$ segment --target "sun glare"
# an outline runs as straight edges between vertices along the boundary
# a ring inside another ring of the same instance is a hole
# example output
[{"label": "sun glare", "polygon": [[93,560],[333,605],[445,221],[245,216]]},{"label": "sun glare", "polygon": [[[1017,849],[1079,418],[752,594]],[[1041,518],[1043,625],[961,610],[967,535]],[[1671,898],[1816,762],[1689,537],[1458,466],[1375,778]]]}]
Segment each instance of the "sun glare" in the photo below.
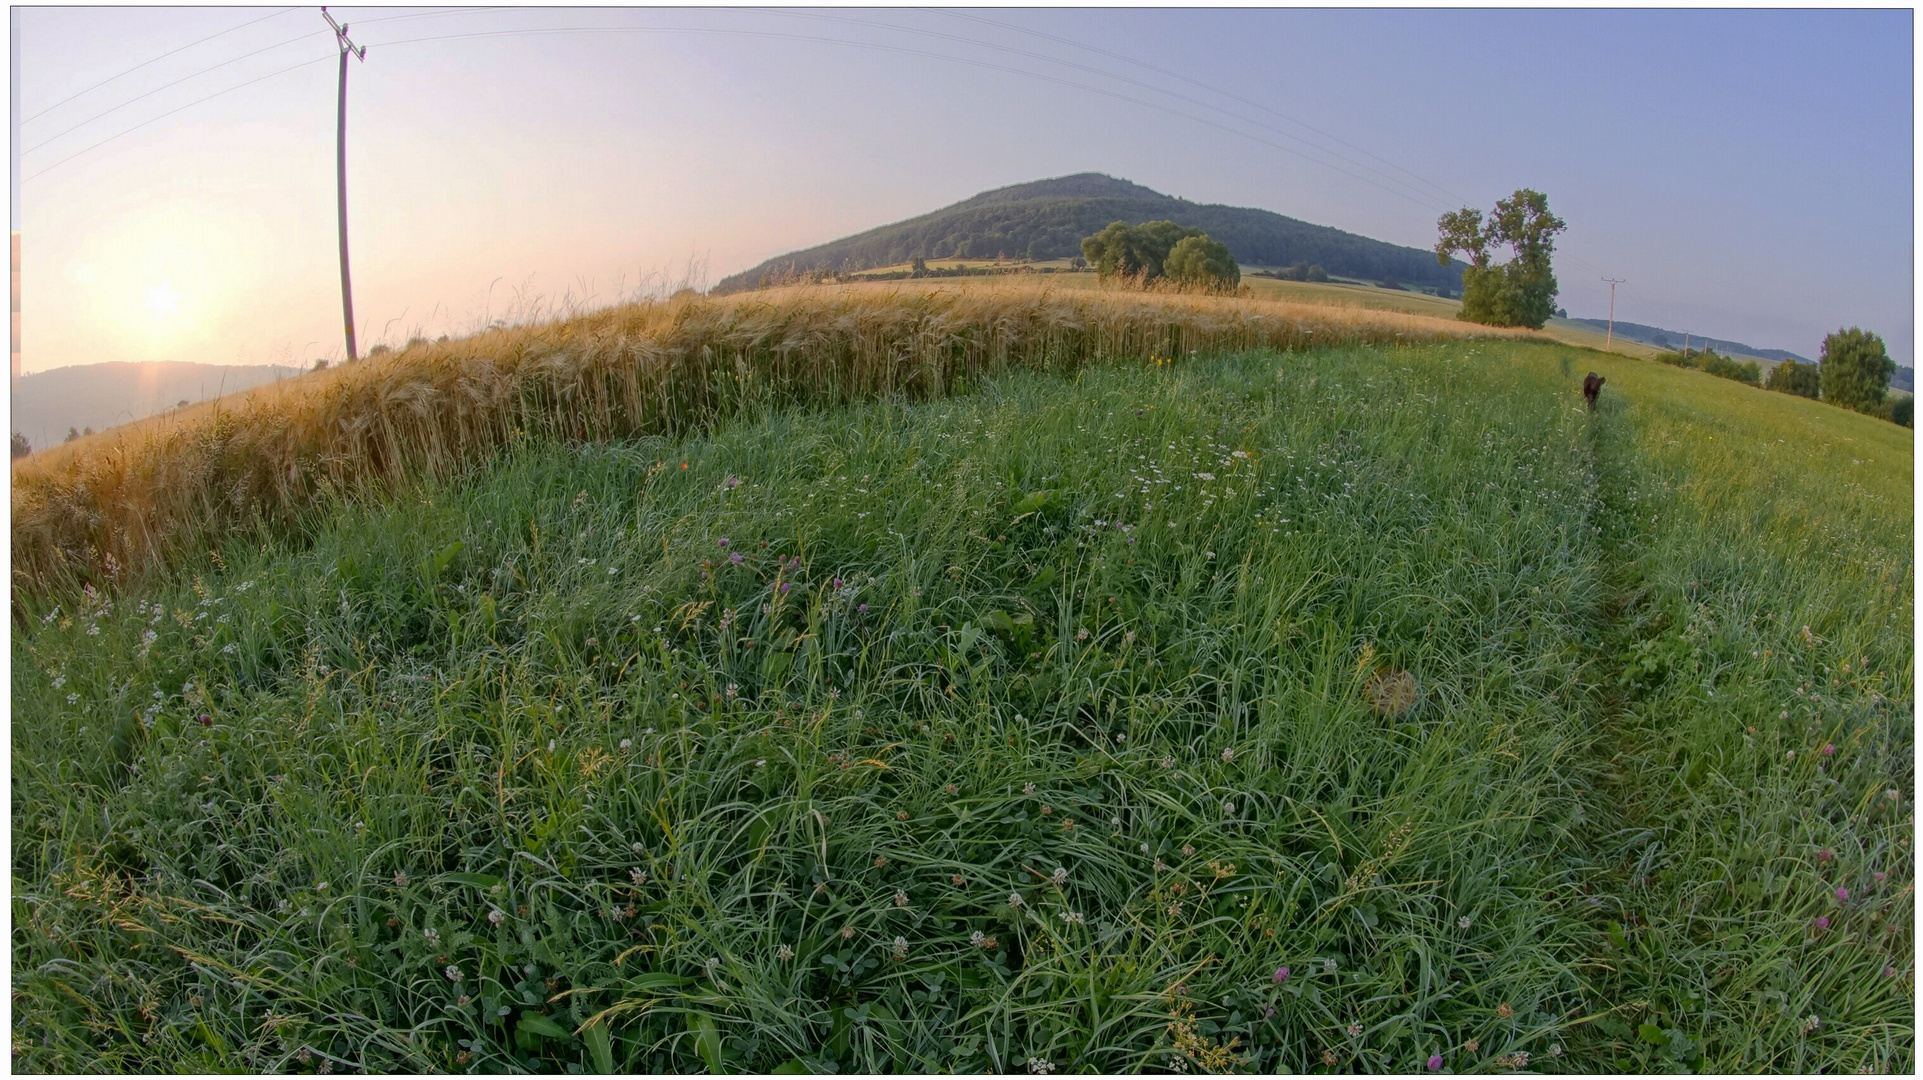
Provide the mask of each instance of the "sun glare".
[{"label": "sun glare", "polygon": [[172,287],[168,281],[147,289],[144,304],[145,309],[156,318],[164,318],[177,314],[179,310],[180,293]]}]

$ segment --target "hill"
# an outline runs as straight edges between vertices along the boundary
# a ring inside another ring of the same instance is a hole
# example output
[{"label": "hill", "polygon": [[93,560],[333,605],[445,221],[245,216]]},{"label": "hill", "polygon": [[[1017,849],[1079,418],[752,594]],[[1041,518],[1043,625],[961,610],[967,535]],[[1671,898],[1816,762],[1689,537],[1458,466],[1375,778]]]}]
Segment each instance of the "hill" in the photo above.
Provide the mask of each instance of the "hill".
[{"label": "hill", "polygon": [[[1808,358],[1784,350],[1756,348],[1742,343],[1691,334],[1686,337],[1689,348],[1712,350],[1723,355],[1753,358],[1775,362],[1792,359],[1808,364]],[[1619,320],[1614,323],[1614,335],[1665,349],[1679,350],[1685,346],[1686,333]],[[1582,318],[1569,320],[1584,324],[1605,331],[1610,325],[1607,319]]]},{"label": "hill", "polygon": [[71,366],[22,376],[11,401],[11,430],[25,434],[37,451],[62,441],[70,428],[103,430],[175,408],[299,375],[301,368],[269,365],[250,366],[176,362],[110,362]]},{"label": "hill", "polygon": [[1247,266],[1285,267],[1303,261],[1321,265],[1332,274],[1372,280],[1386,279],[1459,290],[1461,266],[1439,266],[1432,251],[1393,245],[1330,227],[1311,224],[1265,210],[1196,203],[1098,173],[1084,173],[995,189],[933,212],[770,260],[716,284],[716,294],[743,291],[824,271],[857,271],[904,263],[914,258],[988,258],[1000,255],[1037,260],[1079,257],[1081,240],[1115,221],[1165,220],[1201,228],[1226,244],[1237,260]]},{"label": "hill", "polygon": [[[854,286],[673,302],[430,345],[304,378],[192,431],[74,443],[64,472],[16,467],[12,687],[13,1031],[16,1072],[1371,1072],[1914,1072],[1913,432],[1876,419],[1678,368],[1391,312],[1301,313],[1272,302],[1029,289],[923,292]],[[128,554],[165,546],[165,566],[109,562],[82,588],[87,546],[50,570],[37,536]],[[158,504],[204,527],[172,545]],[[1576,392],[1587,370],[1609,379],[1596,412]]]}]

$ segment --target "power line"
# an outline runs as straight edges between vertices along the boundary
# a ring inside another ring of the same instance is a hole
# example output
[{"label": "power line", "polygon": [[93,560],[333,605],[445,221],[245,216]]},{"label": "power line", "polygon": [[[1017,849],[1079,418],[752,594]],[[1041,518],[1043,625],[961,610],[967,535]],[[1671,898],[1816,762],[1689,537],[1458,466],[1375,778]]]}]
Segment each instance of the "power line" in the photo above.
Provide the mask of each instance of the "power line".
[{"label": "power line", "polygon": [[[254,56],[325,33],[324,31],[313,31],[224,61],[199,70],[139,94],[75,124],[60,132],[26,148],[22,153],[29,153],[41,148],[80,128],[92,123],[139,101],[173,87]],[[411,13],[401,15],[387,16],[364,21],[363,25],[406,19],[428,17],[437,17],[475,13],[499,9],[467,8]],[[267,16],[235,28],[236,30],[274,16]],[[148,61],[122,74],[127,74],[155,61]],[[203,42],[230,32],[230,30],[203,40]],[[274,14],[281,14],[299,9],[290,8]],[[42,111],[41,115],[59,106],[57,105]],[[161,59],[173,53],[169,53],[155,59]],[[173,52],[182,51],[178,49]]]},{"label": "power line", "polygon": [[774,31],[705,27],[588,26],[584,27],[540,27],[431,36],[376,44],[383,49],[405,44],[478,38],[575,33],[682,33],[721,36],[756,37],[836,45],[940,60],[1014,75],[1078,89],[1169,114],[1188,121],[1220,130],[1301,158],[1403,198],[1414,197],[1353,172],[1289,147],[1202,117],[1088,84],[996,63],[903,46]]},{"label": "power line", "polygon": [[1371,158],[1414,179],[1459,205],[1469,201],[1412,171],[1294,117],[1256,101],[1242,97],[1186,75],[1153,65],[1135,58],[1070,39],[969,13],[939,9],[931,9],[938,14],[997,27],[1059,43],[1112,58],[1133,66],[1185,82],[1210,92],[1270,114]]},{"label": "power line", "polygon": [[[801,11],[771,10],[769,14],[865,26],[905,33],[917,34],[999,51],[1071,68],[1120,82],[1198,106],[1302,144],[1319,153],[1327,154],[1388,181],[1409,189],[1415,195],[1404,195],[1433,208],[1450,209],[1445,205],[1437,203],[1432,196],[1403,180],[1299,136],[1206,101],[1107,70],[998,43],[921,28],[854,18]],[[1174,76],[1267,112],[1265,107],[1217,90],[1181,76]],[[1091,49],[1132,63],[1119,55]],[[1149,70],[1161,73],[1162,69],[1141,65]],[[997,26],[992,20],[978,20]]]},{"label": "power line", "polygon": [[184,76],[140,94],[76,124],[25,149],[22,153],[31,153],[64,136],[152,95],[246,59],[325,33],[325,31],[316,31],[302,34],[275,44],[263,47]]},{"label": "power line", "polygon": [[22,123],[28,123],[90,92],[165,58],[263,21],[297,10],[296,8],[286,8],[227,29],[161,54],[125,70],[57,102],[24,119]]},{"label": "power line", "polygon": [[324,56],[314,58],[225,89],[172,109],[99,141],[23,178],[22,184],[42,176],[60,166],[124,136],[174,114],[262,81],[331,59],[335,55],[331,52]]}]

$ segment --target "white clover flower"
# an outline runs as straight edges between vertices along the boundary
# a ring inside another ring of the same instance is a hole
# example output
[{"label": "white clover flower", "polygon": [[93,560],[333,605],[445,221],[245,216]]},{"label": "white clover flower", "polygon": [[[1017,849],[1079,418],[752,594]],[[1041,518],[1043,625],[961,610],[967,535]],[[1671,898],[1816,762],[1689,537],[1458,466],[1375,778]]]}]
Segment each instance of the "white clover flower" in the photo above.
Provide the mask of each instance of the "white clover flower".
[{"label": "white clover flower", "polygon": [[462,976],[460,969],[456,966],[450,964],[444,970],[444,974],[449,981],[454,981],[458,982]]},{"label": "white clover flower", "polygon": [[1008,902],[1011,907],[1020,908],[1024,906],[1024,901],[1019,893],[1011,893]]},{"label": "white clover flower", "polygon": [[430,927],[424,930],[423,933],[426,940],[431,943],[437,943],[439,939],[437,931]]},{"label": "white clover flower", "polygon": [[491,908],[487,916],[487,920],[496,927],[503,925],[505,918],[505,914],[498,908]]},{"label": "white clover flower", "polygon": [[1052,876],[1051,881],[1058,887],[1064,885],[1068,879],[1068,871],[1063,867],[1057,867]]},{"label": "white clover flower", "polygon": [[618,745],[619,749],[626,752],[632,748],[633,742],[632,738],[623,738]]},{"label": "white clover flower", "polygon": [[777,959],[781,961],[787,961],[793,958],[794,953],[791,947],[784,943],[779,946],[776,952]]},{"label": "white clover flower", "polygon": [[985,933],[979,929],[972,932],[970,936],[970,944],[976,947],[980,947],[985,939]]},{"label": "white clover flower", "polygon": [[1472,921],[1471,916],[1463,915],[1457,921],[1457,925],[1460,930],[1466,930],[1470,928]]}]

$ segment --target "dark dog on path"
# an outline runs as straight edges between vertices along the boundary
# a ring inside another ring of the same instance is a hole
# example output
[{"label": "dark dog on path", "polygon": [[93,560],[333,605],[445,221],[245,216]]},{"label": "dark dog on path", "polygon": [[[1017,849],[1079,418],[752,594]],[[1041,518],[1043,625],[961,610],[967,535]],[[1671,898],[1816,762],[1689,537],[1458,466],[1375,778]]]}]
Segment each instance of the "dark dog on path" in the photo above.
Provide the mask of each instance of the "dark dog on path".
[{"label": "dark dog on path", "polygon": [[1594,411],[1600,390],[1606,380],[1592,371],[1585,378],[1582,385],[1582,393],[1589,410]]}]

